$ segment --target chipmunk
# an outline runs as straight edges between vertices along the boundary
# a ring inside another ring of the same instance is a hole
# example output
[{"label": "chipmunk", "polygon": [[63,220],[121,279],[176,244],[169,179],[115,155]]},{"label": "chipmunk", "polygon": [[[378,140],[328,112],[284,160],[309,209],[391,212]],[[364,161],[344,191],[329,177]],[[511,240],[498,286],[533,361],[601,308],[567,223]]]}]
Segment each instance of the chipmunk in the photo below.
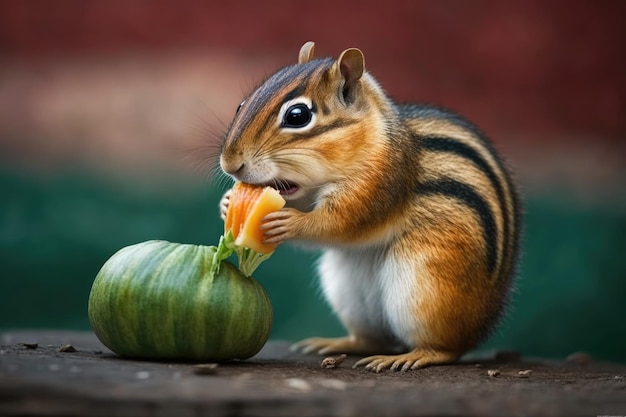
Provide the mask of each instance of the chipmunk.
[{"label": "chipmunk", "polygon": [[[298,64],[278,70],[241,103],[223,141],[220,157],[221,170],[238,181],[277,188],[288,203],[284,209],[265,216],[262,227],[267,244],[291,240],[313,243],[323,248],[318,267],[324,296],[349,333],[343,338],[310,338],[293,345],[306,353],[332,354],[343,353],[366,356],[354,364],[378,372],[384,369],[406,370],[453,362],[486,338],[502,316],[512,290],[519,254],[521,222],[521,198],[509,170],[490,142],[472,124],[450,111],[422,104],[399,104],[390,99],[375,79],[365,70],[363,53],[357,48],[346,49],[338,58],[314,59],[314,42],[305,42],[299,53]],[[229,192],[220,202],[222,215],[227,211]]]}]

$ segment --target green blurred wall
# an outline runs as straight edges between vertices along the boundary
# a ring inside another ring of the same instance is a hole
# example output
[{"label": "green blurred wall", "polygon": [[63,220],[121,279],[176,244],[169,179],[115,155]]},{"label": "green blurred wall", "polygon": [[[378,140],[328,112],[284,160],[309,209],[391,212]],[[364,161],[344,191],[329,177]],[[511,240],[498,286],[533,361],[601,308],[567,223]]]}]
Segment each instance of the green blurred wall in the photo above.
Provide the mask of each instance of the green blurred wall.
[{"label": "green blurred wall", "polygon": [[[209,181],[161,173],[152,179],[123,176],[113,179],[81,170],[34,175],[26,171],[4,169],[0,174],[0,275],[0,329],[41,328],[88,329],[87,301],[91,284],[101,265],[121,247],[149,239],[162,239],[185,243],[216,244],[222,229],[222,223],[217,214],[217,204],[222,191]],[[583,203],[565,193],[561,195],[527,195],[527,226],[524,245],[525,251],[515,297],[510,313],[498,332],[480,349],[516,349],[527,355],[561,358],[575,351],[585,351],[600,359],[626,362],[626,302],[626,215],[623,205],[609,199]],[[270,294],[276,312],[272,338],[293,340],[314,335],[342,335],[342,329],[320,296],[313,269],[315,255],[284,245],[254,273]]]}]

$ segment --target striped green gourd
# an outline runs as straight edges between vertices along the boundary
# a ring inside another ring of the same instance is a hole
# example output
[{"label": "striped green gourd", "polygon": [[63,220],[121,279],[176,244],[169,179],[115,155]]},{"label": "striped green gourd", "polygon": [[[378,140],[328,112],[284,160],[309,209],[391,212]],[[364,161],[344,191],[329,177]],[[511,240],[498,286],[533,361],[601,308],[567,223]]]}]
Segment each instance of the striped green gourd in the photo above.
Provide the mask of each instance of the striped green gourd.
[{"label": "striped green gourd", "polygon": [[226,249],[222,238],[218,247],[183,244],[152,240],[126,247],[114,254],[103,266],[94,280],[89,299],[88,314],[94,332],[104,345],[119,355],[136,358],[207,361],[222,361],[248,358],[256,354],[264,345],[270,334],[273,313],[268,295],[258,282],[244,274],[226,259],[233,249]]}]

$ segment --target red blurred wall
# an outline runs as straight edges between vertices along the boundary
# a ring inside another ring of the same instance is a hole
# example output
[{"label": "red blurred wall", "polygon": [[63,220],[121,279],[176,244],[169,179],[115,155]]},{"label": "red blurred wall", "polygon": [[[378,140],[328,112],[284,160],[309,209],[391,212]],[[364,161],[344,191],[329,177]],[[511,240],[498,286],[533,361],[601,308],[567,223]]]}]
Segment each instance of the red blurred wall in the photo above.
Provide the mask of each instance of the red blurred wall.
[{"label": "red blurred wall", "polygon": [[345,48],[355,46],[364,50],[368,67],[396,99],[428,101],[458,109],[493,134],[524,133],[527,141],[570,138],[618,143],[626,137],[626,2],[618,0],[580,1],[555,0],[549,1],[413,1],[379,2],[366,0],[309,2],[286,0],[273,1],[125,0],[94,1],[82,0],[45,1],[41,0],[5,0],[0,2],[0,60],[47,60],[79,55],[130,53],[141,50],[158,53],[181,49],[221,49],[234,53],[276,57],[277,62],[286,64],[294,61],[299,47],[306,40],[315,39],[319,55],[335,55]]}]

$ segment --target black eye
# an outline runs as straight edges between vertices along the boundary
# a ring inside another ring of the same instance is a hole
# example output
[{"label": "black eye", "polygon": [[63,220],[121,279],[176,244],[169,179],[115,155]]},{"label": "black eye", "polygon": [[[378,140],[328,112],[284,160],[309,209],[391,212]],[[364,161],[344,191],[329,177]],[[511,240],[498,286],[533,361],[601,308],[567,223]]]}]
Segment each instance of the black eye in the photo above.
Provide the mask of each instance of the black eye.
[{"label": "black eye", "polygon": [[286,127],[297,128],[306,126],[311,121],[312,117],[312,112],[305,103],[298,103],[300,104],[295,104],[288,108],[283,117],[282,127]]}]

